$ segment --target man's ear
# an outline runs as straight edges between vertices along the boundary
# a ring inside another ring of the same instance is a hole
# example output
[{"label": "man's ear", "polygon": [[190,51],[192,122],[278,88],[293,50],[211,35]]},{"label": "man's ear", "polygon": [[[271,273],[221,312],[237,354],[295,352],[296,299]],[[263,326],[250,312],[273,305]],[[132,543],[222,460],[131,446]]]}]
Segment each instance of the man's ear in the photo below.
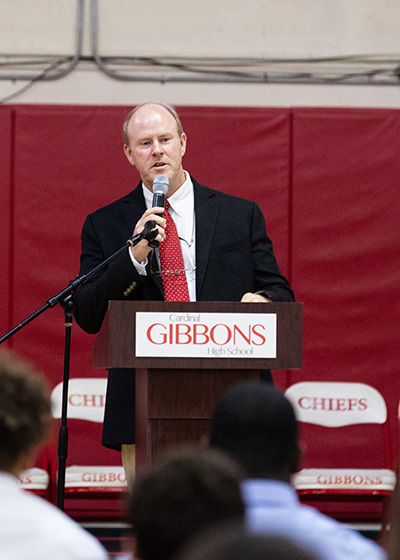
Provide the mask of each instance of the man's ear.
[{"label": "man's ear", "polygon": [[132,156],[132,152],[130,147],[128,145],[124,144],[123,148],[125,156],[126,156],[129,162],[132,166],[135,166],[134,160]]},{"label": "man's ear", "polygon": [[187,141],[187,137],[185,133],[183,132],[180,138],[181,150],[181,157],[183,157],[186,151]]}]

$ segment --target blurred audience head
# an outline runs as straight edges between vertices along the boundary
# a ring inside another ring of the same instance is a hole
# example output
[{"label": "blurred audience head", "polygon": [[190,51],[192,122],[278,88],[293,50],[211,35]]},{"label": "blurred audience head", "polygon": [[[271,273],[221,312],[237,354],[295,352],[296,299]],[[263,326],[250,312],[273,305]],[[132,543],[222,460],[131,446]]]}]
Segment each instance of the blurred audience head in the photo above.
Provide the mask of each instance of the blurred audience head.
[{"label": "blurred audience head", "polygon": [[244,520],[244,507],[240,490],[241,474],[236,464],[221,452],[199,448],[179,448],[171,451],[152,467],[150,471],[134,479],[129,501],[129,521],[132,527],[135,558],[142,560],[170,560],[191,536],[217,522],[231,520]]},{"label": "blurred audience head", "polygon": [[253,382],[246,382],[228,389],[216,404],[211,422],[210,437],[210,446],[224,451],[233,457],[246,471],[248,477],[257,478],[266,478],[289,481],[292,473],[298,471],[300,454],[297,440],[298,430],[294,410],[291,404],[281,391],[268,384]]},{"label": "blurred audience head", "polygon": [[191,539],[174,560],[320,560],[317,556],[306,551],[288,537],[255,533],[249,533],[243,525],[227,524],[214,526]]},{"label": "blurred audience head", "polygon": [[5,471],[18,476],[19,472],[28,466],[34,450],[48,439],[52,420],[50,395],[47,384],[43,376],[35,371],[27,364],[21,361],[8,351],[0,349],[0,470]]}]

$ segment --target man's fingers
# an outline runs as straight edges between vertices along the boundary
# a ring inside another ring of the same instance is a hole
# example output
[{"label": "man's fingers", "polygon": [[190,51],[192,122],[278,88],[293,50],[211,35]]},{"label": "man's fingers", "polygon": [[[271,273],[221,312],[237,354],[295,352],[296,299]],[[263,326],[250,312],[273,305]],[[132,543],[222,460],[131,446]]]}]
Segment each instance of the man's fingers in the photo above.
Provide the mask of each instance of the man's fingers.
[{"label": "man's fingers", "polygon": [[261,294],[251,293],[249,292],[244,294],[241,300],[241,302],[255,302],[266,303],[270,302],[270,300],[262,295]]}]

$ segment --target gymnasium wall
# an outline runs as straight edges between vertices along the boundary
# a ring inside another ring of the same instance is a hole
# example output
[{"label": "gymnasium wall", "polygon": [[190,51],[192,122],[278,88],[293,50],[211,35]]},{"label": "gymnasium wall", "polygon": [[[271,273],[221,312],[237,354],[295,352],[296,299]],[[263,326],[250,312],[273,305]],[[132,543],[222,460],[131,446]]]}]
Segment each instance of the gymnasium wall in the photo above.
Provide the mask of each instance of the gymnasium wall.
[{"label": "gymnasium wall", "polygon": [[[281,269],[291,282],[298,301],[304,303],[304,363],[302,371],[274,372],[275,383],[283,388],[300,381],[358,381],[377,388],[387,402],[391,419],[393,454],[397,448],[396,427],[397,406],[400,399],[398,321],[400,306],[400,201],[398,196],[400,173],[400,111],[387,109],[255,108],[184,106],[178,107],[189,142],[183,165],[196,179],[210,187],[257,201],[262,209]],[[0,253],[2,265],[0,271],[0,334],[4,334],[62,289],[78,273],[81,229],[86,214],[134,189],[139,179],[123,155],[121,126],[130,106],[54,106],[12,105],[0,107],[1,188]],[[62,381],[64,333],[64,313],[59,306],[48,310],[13,337],[8,344],[45,373],[53,387]],[[69,464],[119,464],[119,455],[100,446],[100,424],[93,425],[89,432],[77,424],[70,436]],[[71,377],[105,377],[105,371],[91,368],[91,352],[95,337],[84,333],[74,324],[72,336]],[[355,440],[331,442],[334,449],[345,442],[347,463],[355,460],[369,467],[378,459],[381,442],[372,437],[361,455],[356,451]],[[306,459],[310,463],[329,453],[326,440],[316,440]]]}]

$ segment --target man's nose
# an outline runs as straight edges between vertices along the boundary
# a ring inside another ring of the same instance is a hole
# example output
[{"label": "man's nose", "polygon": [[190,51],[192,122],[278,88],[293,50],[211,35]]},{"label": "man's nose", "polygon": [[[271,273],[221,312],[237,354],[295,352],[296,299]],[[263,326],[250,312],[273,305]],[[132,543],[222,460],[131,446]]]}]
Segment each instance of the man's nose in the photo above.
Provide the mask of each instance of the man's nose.
[{"label": "man's nose", "polygon": [[153,153],[154,155],[158,155],[162,153],[163,153],[163,148],[161,143],[157,140],[155,140],[153,144]]}]

